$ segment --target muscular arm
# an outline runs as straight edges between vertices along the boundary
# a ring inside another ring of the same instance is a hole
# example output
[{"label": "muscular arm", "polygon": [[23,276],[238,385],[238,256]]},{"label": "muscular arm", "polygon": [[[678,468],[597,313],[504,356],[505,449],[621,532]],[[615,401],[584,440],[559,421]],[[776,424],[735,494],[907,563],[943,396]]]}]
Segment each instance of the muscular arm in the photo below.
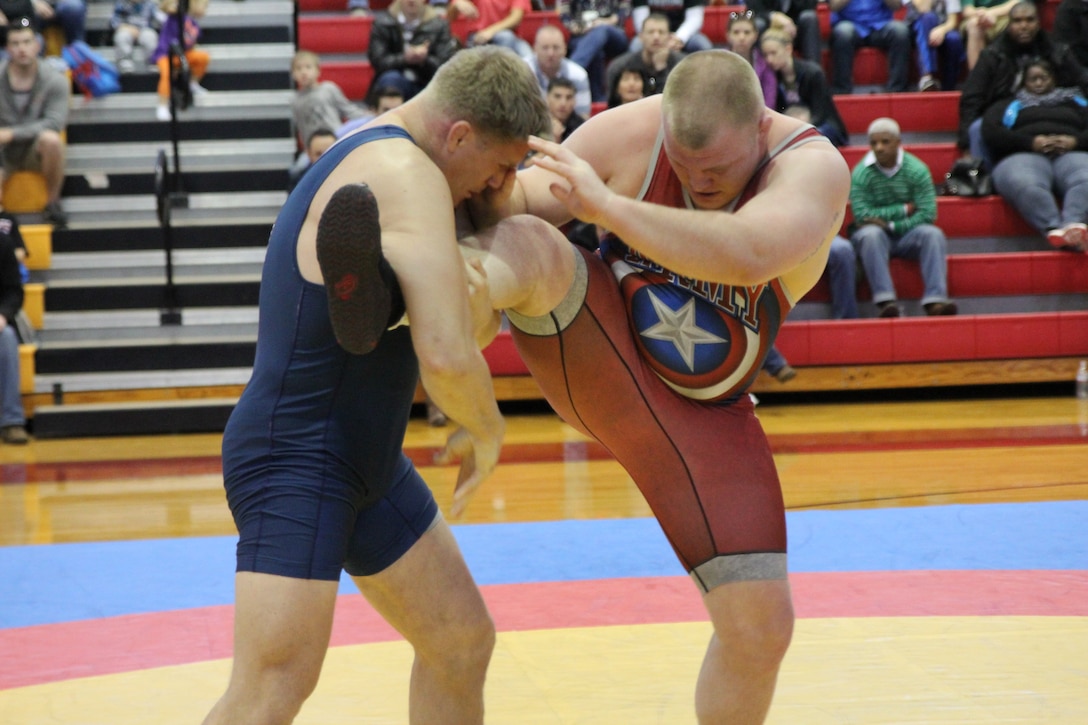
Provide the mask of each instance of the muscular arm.
[{"label": "muscular arm", "polygon": [[[518,177],[528,212],[553,221],[563,216],[556,208],[558,202],[579,218],[611,230],[632,247],[680,275],[737,286],[762,283],[788,273],[797,278],[790,285],[795,294],[802,294],[822,273],[826,245],[840,227],[849,190],[849,173],[840,153],[829,144],[817,140],[782,154],[769,164],[760,193],[734,213],[670,208],[635,200],[650,154],[631,154],[630,149],[653,145],[644,141],[633,145],[629,134],[647,133],[640,128],[631,114],[602,114],[598,123],[587,122],[570,138],[554,160],[541,159],[533,177],[527,172]],[[658,124],[654,114],[650,130]]]}]

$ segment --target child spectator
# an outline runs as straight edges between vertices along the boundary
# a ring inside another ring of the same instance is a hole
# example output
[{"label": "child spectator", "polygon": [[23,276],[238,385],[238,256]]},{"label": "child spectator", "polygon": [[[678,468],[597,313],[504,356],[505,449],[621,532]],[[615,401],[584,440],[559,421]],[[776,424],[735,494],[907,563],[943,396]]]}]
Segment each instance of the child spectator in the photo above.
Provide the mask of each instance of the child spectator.
[{"label": "child spectator", "polygon": [[198,20],[204,16],[207,10],[208,0],[190,0],[188,12],[180,24],[177,16],[178,0],[160,0],[160,9],[166,14],[159,37],[158,45],[150,60],[158,66],[160,77],[157,90],[159,101],[155,116],[161,121],[170,121],[171,69],[169,59],[169,49],[172,42],[181,40],[184,54],[190,69],[190,91],[195,95],[203,95],[208,91],[198,83],[203,79],[211,58],[207,52],[196,47],[201,31]]},{"label": "child spectator", "polygon": [[113,42],[115,50],[115,58],[119,71],[124,74],[131,73],[136,69],[133,53],[136,44],[143,50],[145,62],[153,56],[159,42],[159,29],[162,24],[163,15],[154,0],[117,0],[109,25],[113,31]]},{"label": "child spectator", "polygon": [[[320,128],[337,129],[345,121],[359,118],[366,115],[366,110],[350,102],[337,84],[331,81],[320,81],[319,57],[310,51],[298,51],[292,60],[292,76],[297,88],[292,104],[292,114],[297,135],[301,142],[307,141],[314,132]],[[293,185],[310,164],[304,148],[298,155],[289,173]]]}]

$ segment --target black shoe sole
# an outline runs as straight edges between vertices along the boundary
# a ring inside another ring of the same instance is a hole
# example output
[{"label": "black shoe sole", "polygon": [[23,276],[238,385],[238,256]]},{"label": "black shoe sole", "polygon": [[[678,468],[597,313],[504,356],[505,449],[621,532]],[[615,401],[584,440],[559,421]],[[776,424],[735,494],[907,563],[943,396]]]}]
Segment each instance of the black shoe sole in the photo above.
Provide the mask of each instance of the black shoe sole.
[{"label": "black shoe sole", "polygon": [[390,289],[382,275],[381,231],[377,202],[366,184],[352,184],[339,188],[329,200],[319,222],[316,245],[317,257],[325,284],[330,318],[337,341],[348,352],[357,355],[367,354],[375,348],[388,325],[392,305]]}]

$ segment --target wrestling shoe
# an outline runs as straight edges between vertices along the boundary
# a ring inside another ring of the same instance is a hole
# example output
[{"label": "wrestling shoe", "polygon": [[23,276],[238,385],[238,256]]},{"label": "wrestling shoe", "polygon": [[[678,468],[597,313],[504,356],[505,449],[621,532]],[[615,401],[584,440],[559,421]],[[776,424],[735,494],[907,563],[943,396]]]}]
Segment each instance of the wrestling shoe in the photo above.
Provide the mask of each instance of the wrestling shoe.
[{"label": "wrestling shoe", "polygon": [[378,343],[384,331],[404,316],[404,303],[393,271],[381,253],[381,232],[377,202],[366,184],[350,184],[340,188],[331,197],[322,214],[317,231],[316,254],[325,283],[330,318],[337,341],[349,353],[360,355],[369,353]]}]

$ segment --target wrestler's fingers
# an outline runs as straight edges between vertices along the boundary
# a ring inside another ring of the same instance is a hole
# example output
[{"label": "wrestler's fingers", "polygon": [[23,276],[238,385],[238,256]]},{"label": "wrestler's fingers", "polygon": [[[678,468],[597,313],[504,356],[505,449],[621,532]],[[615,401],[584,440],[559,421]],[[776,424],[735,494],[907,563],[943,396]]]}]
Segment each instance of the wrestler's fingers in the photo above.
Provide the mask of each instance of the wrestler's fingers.
[{"label": "wrestler's fingers", "polygon": [[458,476],[458,480],[454,490],[453,499],[450,511],[451,518],[459,518],[464,512],[473,495],[482,483],[484,476],[476,467],[474,457],[470,455],[462,460]]}]

